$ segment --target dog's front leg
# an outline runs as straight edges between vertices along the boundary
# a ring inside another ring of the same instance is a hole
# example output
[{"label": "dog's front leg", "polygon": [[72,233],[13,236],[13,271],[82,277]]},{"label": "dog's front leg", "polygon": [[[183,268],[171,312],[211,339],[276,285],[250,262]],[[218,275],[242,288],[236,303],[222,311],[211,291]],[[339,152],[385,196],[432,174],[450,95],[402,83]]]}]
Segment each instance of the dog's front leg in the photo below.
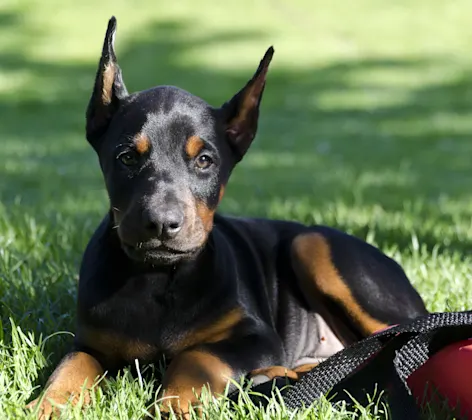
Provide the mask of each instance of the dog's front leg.
[{"label": "dog's front leg", "polygon": [[204,386],[209,386],[209,391],[215,396],[223,394],[230,379],[238,380],[254,369],[281,363],[284,361],[284,354],[280,339],[271,332],[265,331],[259,334],[254,334],[205,345],[180,353],[173,359],[164,375],[161,412],[166,412],[171,409],[183,417],[188,418],[189,409],[191,405],[198,410],[198,397],[201,393]]},{"label": "dog's front leg", "polygon": [[233,375],[233,370],[230,365],[216,355],[211,353],[207,350],[202,348],[182,352],[172,360],[165,374],[163,382],[162,405],[161,411],[166,412],[171,409],[175,412],[186,417],[189,411],[189,407],[192,406],[197,409],[198,397],[201,393],[204,386],[209,386],[212,393],[219,394],[224,392],[227,382]]},{"label": "dog's front leg", "polygon": [[38,415],[40,419],[48,418],[52,414],[58,410],[57,405],[66,404],[69,400],[73,403],[77,403],[84,389],[84,403],[87,404],[90,400],[89,391],[97,378],[103,374],[103,369],[99,362],[92,356],[84,352],[78,351],[72,352],[65,356],[47,381],[45,393],[41,402],[41,397],[29,403],[27,407],[34,410],[39,402],[40,404]]}]

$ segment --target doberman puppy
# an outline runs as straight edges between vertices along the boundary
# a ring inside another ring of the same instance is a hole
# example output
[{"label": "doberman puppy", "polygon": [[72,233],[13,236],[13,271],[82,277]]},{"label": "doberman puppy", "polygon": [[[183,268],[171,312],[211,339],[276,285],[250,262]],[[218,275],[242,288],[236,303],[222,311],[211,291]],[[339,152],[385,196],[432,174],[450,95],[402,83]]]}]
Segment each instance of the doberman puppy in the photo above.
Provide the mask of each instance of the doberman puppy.
[{"label": "doberman puppy", "polygon": [[274,50],[268,49],[253,77],[232,99],[217,108],[177,87],[160,86],[130,95],[126,89],[114,50],[116,21],[113,16],[109,22],[93,91],[86,113],[86,137],[98,156],[110,201],[110,208],[86,248],[80,271],[75,342],[73,351],[63,359],[48,381],[41,408],[43,415],[51,412],[51,402],[62,403],[78,394],[85,382],[89,388],[100,375],[125,367],[138,358],[142,364],[157,362],[164,356],[170,361],[163,380],[163,396],[176,398],[164,399],[162,410],[173,409],[184,415],[196,400],[193,389],[198,393],[207,384],[215,395],[223,393],[229,378],[252,377],[261,382],[282,374],[296,379],[317,363],[351,343],[389,325],[403,322],[426,313],[425,305],[398,264],[372,246],[352,236],[326,226],[307,226],[291,221],[228,217],[215,213],[232,170],[249,149],[257,131],[259,108]]}]

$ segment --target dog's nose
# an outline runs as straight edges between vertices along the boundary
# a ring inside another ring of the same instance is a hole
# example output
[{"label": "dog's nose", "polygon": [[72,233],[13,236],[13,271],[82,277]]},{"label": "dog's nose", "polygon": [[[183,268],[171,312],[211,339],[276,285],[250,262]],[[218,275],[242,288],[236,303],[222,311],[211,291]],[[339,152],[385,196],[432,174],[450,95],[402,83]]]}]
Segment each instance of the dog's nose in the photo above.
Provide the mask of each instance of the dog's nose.
[{"label": "dog's nose", "polygon": [[153,214],[148,214],[147,220],[145,221],[147,230],[152,234],[156,235],[160,239],[172,239],[179,233],[182,228],[184,218],[183,214],[180,210],[176,209],[174,210],[168,210],[157,212],[153,212]]}]

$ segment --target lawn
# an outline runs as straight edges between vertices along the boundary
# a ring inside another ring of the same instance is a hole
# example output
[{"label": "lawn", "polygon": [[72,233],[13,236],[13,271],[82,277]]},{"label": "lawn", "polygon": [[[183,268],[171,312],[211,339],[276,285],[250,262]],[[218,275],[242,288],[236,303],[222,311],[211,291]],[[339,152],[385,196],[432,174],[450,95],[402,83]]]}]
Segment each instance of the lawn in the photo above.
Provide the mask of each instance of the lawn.
[{"label": "lawn", "polygon": [[[228,2],[213,0],[167,2],[146,0],[133,2],[80,0],[1,0],[0,11],[0,331],[0,417],[10,419],[28,418],[22,407],[37,391],[72,341],[78,265],[86,243],[108,206],[96,157],[84,139],[84,115],[108,18],[114,13],[118,18],[117,53],[129,91],[140,90],[156,84],[176,84],[219,106],[249,79],[267,47],[273,44],[276,51],[265,92],[258,138],[247,156],[234,173],[221,207],[224,212],[288,219],[331,225],[370,241],[401,263],[432,311],[469,310],[472,293],[472,163],[472,70],[470,1],[408,0],[385,2],[370,0],[317,2],[306,0],[269,0]],[[96,396],[97,402],[83,415],[71,409],[65,418],[109,419],[138,419],[154,390],[152,381],[143,383],[125,373]],[[322,420],[352,418],[351,414],[323,403],[298,417]],[[274,403],[266,412],[242,405],[234,418],[289,418],[283,408]],[[229,418],[227,403],[208,407],[211,418]],[[383,418],[373,408],[362,413],[364,419]]]}]

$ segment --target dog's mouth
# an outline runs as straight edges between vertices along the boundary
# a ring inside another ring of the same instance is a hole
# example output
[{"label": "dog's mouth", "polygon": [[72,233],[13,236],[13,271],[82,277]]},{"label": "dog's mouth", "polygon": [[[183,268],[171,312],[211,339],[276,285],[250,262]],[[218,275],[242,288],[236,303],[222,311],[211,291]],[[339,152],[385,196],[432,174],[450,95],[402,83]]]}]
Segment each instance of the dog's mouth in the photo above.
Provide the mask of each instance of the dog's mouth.
[{"label": "dog's mouth", "polygon": [[174,264],[179,261],[192,258],[198,251],[197,249],[183,250],[170,247],[164,244],[152,244],[140,243],[135,245],[131,245],[126,243],[122,243],[122,246],[126,254],[132,259],[141,262],[149,263],[157,265],[165,265]]}]

